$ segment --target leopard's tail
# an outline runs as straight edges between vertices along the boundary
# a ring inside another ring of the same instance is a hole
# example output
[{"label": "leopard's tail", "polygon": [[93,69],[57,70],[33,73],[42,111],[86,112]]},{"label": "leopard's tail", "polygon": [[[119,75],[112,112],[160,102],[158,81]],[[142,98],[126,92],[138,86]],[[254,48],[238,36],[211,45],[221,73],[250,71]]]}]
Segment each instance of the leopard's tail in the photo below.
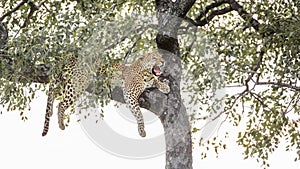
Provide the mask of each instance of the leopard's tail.
[{"label": "leopard's tail", "polygon": [[48,132],[49,128],[50,118],[52,116],[53,112],[53,104],[54,100],[53,91],[52,92],[53,88],[53,85],[50,84],[48,93],[47,104],[45,117],[44,128],[42,134],[42,136],[45,136]]}]

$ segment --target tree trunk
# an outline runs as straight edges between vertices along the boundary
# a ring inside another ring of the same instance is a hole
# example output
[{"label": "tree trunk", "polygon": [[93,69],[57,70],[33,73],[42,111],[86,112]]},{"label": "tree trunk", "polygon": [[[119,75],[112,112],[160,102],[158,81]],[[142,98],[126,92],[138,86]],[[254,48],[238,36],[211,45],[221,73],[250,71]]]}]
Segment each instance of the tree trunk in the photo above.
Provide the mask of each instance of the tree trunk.
[{"label": "tree trunk", "polygon": [[183,18],[195,2],[194,0],[174,0],[174,2],[169,0],[156,0],[156,8],[159,28],[159,32],[156,37],[157,47],[161,50],[166,61],[166,77],[169,81],[171,92],[167,96],[166,111],[159,117],[163,125],[164,129],[166,145],[166,169],[192,169],[192,147],[190,126],[188,116],[185,108],[182,102],[180,92],[181,68],[181,64],[179,46],[177,36],[178,29]]}]

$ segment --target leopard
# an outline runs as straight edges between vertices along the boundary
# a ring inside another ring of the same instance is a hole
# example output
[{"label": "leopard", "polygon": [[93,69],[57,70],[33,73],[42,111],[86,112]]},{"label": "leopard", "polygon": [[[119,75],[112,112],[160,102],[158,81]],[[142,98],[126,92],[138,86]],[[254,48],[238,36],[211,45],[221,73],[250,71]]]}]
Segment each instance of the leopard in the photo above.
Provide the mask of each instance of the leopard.
[{"label": "leopard", "polygon": [[143,117],[139,103],[139,98],[143,92],[146,88],[155,87],[159,89],[163,93],[167,94],[171,91],[169,85],[165,82],[160,81],[158,77],[161,76],[162,72],[161,68],[164,67],[165,61],[162,56],[158,53],[147,53],[143,56],[138,59],[132,64],[128,66],[121,66],[122,70],[121,77],[124,99],[134,117],[136,118],[138,126],[138,132],[141,137],[146,137],[146,133],[145,128]]},{"label": "leopard", "polygon": [[53,114],[53,108],[54,100],[61,97],[61,100],[58,105],[58,123],[61,130],[65,130],[64,118],[65,120],[65,110],[69,108],[72,104],[73,105],[75,100],[80,97],[80,96],[85,90],[88,83],[88,73],[82,70],[82,65],[78,65],[78,55],[72,54],[67,55],[67,62],[64,66],[61,72],[53,75],[49,85],[47,102],[46,109],[44,125],[44,130],[43,128],[42,136],[47,135],[49,128],[50,119]]},{"label": "leopard", "polygon": [[[156,52],[147,53],[140,57],[130,65],[114,62],[112,63],[113,69],[117,73],[113,74],[122,82],[122,86],[125,103],[129,108],[135,118],[136,118],[138,126],[138,132],[141,137],[146,137],[144,121],[140,106],[138,101],[140,96],[146,88],[155,87],[159,89],[163,93],[167,94],[170,92],[170,88],[168,84],[159,80],[162,73],[162,69],[164,66],[165,62],[162,56]],[[88,83],[88,78],[87,73],[82,71],[78,65],[77,58],[73,55],[71,55],[69,62],[65,67],[62,72],[54,76],[52,81],[49,86],[47,103],[44,126],[42,136],[44,136],[48,133],[50,118],[53,113],[53,103],[55,98],[63,97],[58,106],[58,118],[59,128],[63,130],[65,129],[64,120],[64,113],[67,108],[74,104],[74,102],[84,91]],[[97,71],[101,74],[105,74],[105,69],[101,65]]]}]

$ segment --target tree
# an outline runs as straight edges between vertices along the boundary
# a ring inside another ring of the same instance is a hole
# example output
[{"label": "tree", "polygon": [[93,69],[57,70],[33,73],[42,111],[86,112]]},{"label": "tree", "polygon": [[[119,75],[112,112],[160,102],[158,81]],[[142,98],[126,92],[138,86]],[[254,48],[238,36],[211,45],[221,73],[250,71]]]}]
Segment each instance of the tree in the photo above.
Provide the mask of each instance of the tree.
[{"label": "tree", "polygon": [[[166,96],[153,89],[145,91],[140,102],[141,106],[149,109],[159,116],[165,130],[165,137],[167,146],[166,155],[166,168],[192,168],[192,148],[191,133],[197,133],[201,129],[194,125],[190,131],[190,124],[201,119],[201,112],[215,112],[213,120],[220,117],[236,126],[240,124],[242,119],[246,119],[246,127],[244,131],[239,132],[237,142],[245,148],[245,158],[256,157],[266,168],[269,154],[275,150],[283,137],[287,142],[287,150],[300,150],[299,112],[300,104],[300,71],[300,49],[299,9],[300,3],[296,0],[281,0],[274,2],[265,1],[207,0],[202,1],[186,0],[127,1],[40,1],[21,0],[17,2],[8,0],[2,3],[0,22],[1,76],[1,104],[8,105],[8,110],[18,110],[22,111],[26,109],[36,90],[43,88],[45,83],[49,82],[49,74],[54,71],[61,71],[51,69],[62,61],[65,55],[81,49],[87,43],[99,23],[106,24],[116,23],[124,11],[133,11],[139,14],[155,12],[158,20],[158,24],[147,26],[157,28],[157,32],[147,28],[137,28],[132,35],[112,37],[105,37],[118,39],[116,43],[111,44],[101,43],[105,57],[110,52],[108,60],[154,47],[154,37],[158,49],[162,52],[166,60],[166,74],[163,78],[168,79],[172,92]],[[191,104],[201,104],[199,110],[189,116],[181,98],[182,91],[191,91]],[[223,88],[235,89],[241,92],[231,94],[227,94],[220,99],[213,99],[217,90]],[[200,145],[212,145],[216,152],[221,148],[227,148],[221,143],[216,143],[217,138],[213,138],[214,141],[200,142]],[[215,51],[217,57],[210,59],[204,57],[206,51]],[[122,95],[119,90],[115,89],[111,98],[118,100],[117,95]],[[184,87],[180,87],[182,79],[189,82]],[[117,45],[121,48],[121,52],[112,52]],[[24,86],[29,90],[30,95],[24,93]],[[191,69],[186,72],[181,70],[187,66]],[[210,48],[202,43],[204,38],[208,44]],[[160,105],[156,110],[150,105]],[[167,104],[160,104],[163,100],[167,100]],[[127,38],[131,43],[123,43]],[[99,31],[104,35],[106,30]],[[25,115],[21,113],[22,118],[26,119]],[[215,73],[211,68],[219,70]],[[244,109],[249,106],[249,110]]]}]

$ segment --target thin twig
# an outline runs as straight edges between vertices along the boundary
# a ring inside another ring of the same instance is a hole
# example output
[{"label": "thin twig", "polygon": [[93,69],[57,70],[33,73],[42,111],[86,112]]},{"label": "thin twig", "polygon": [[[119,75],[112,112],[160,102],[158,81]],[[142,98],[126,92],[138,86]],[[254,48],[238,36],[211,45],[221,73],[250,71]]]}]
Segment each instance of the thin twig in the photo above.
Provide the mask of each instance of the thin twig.
[{"label": "thin twig", "polygon": [[289,108],[292,104],[294,101],[297,103],[300,99],[300,95],[298,95],[296,99],[293,98],[293,100],[292,98],[288,105],[284,113],[284,115],[288,114],[289,113],[295,108],[293,107],[292,106],[290,110]]},{"label": "thin twig", "polygon": [[248,86],[249,81],[253,78],[254,74],[256,74],[261,65],[263,61],[263,57],[265,52],[263,51],[261,51],[259,55],[258,61],[255,66],[252,70],[252,72],[245,81],[245,86],[246,84],[247,89],[249,89],[249,84]]},{"label": "thin twig", "polygon": [[141,35],[146,31],[143,31],[143,32],[139,34],[137,38],[129,48],[126,53],[124,57],[124,62],[127,58],[131,53],[133,49],[136,45],[137,43],[141,38]]},{"label": "thin twig", "polygon": [[232,104],[225,110],[221,112],[215,117],[211,120],[213,120],[217,119],[219,117],[224,113],[225,113],[229,110],[231,110],[236,103],[238,99],[242,97],[247,93],[250,92],[246,89],[242,92],[234,95],[234,96],[238,95],[237,96],[234,100]]},{"label": "thin twig", "polygon": [[223,86],[226,88],[235,88],[244,87],[244,85],[238,84],[237,85],[233,85]]},{"label": "thin twig", "polygon": [[252,95],[256,100],[258,100],[261,104],[262,105],[268,109],[272,112],[274,113],[274,112],[269,106],[265,104],[263,100],[265,99],[261,98],[261,96],[253,92],[249,92],[251,96]]},{"label": "thin twig", "polygon": [[219,131],[221,127],[225,122],[228,118],[229,116],[229,114],[227,114],[227,115],[224,119],[220,124],[217,130],[217,137],[219,132]]}]

